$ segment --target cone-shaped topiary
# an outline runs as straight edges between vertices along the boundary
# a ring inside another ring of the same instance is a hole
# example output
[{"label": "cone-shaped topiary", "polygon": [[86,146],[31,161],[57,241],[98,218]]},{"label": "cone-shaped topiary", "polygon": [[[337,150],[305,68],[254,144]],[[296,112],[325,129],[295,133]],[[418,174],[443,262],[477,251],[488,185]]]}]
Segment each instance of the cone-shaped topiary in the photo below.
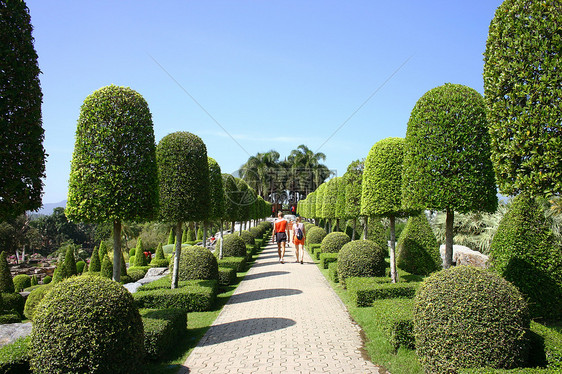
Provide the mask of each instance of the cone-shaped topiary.
[{"label": "cone-shaped topiary", "polygon": [[189,246],[186,251],[182,251],[180,261],[180,267],[178,271],[178,276],[180,281],[195,279],[218,279],[218,263],[216,257],[211,253],[209,249],[199,246]]},{"label": "cone-shaped topiary", "polygon": [[187,232],[188,231],[184,229],[182,235],[182,243],[187,243],[188,239]]},{"label": "cone-shaped topiary", "polygon": [[397,266],[401,269],[413,274],[423,275],[427,275],[434,271],[439,270],[442,262],[437,241],[425,214],[425,212],[409,218],[405,228],[401,234],[398,242],[397,251]]},{"label": "cone-shaped topiary", "polygon": [[83,274],[84,270],[86,266],[86,264],[83,260],[76,262],[76,266],[77,274]]},{"label": "cone-shaped topiary", "polygon": [[162,244],[159,243],[157,247],[156,253],[154,258],[159,260],[161,259],[165,259],[164,252],[163,253],[163,248]]},{"label": "cone-shaped topiary", "polygon": [[156,267],[165,267],[169,266],[169,261],[164,255],[164,253],[163,248],[161,244],[159,244],[156,251],[155,255],[152,259],[150,263],[151,266]]},{"label": "cone-shaped topiary", "polygon": [[203,230],[200,226],[197,231],[196,241],[197,240],[202,240],[203,238]]},{"label": "cone-shaped topiary", "polygon": [[375,242],[368,240],[358,240],[347,243],[341,249],[338,255],[337,267],[338,275],[341,284],[345,287],[345,279],[351,277],[369,277],[384,276],[386,267],[385,257],[387,253],[386,248],[380,248]]},{"label": "cone-shaped topiary", "polygon": [[187,237],[188,241],[195,241],[196,239],[196,234],[194,230],[190,228],[187,232]]},{"label": "cone-shaped topiary", "polygon": [[20,292],[24,290],[26,288],[31,286],[31,278],[29,275],[25,274],[19,274],[13,277],[14,288],[16,292]]},{"label": "cone-shaped topiary", "polygon": [[83,276],[71,278],[54,286],[38,305],[33,315],[34,320],[29,349],[30,364],[34,373],[123,373],[142,372],[143,366],[144,338],[142,321],[131,294],[119,284],[108,279],[94,276]]},{"label": "cone-shaped topiary", "polygon": [[254,237],[250,232],[246,230],[242,230],[239,234],[240,238],[241,237],[245,244],[251,245],[255,245],[255,241]]},{"label": "cone-shaped topiary", "polygon": [[514,199],[508,211],[502,219],[492,241],[490,249],[490,258],[492,266],[499,274],[519,288],[522,293],[529,298],[529,306],[532,317],[557,318],[562,314],[562,261],[560,248],[555,246],[552,234],[541,209],[535,200],[525,195],[521,194]]},{"label": "cone-shaped topiary", "polygon": [[74,247],[73,245],[69,245],[66,250],[64,262],[65,274],[66,274],[65,278],[68,277],[73,276],[78,274],[74,253]]},{"label": "cone-shaped topiary", "polygon": [[131,248],[129,251],[129,258],[133,257],[134,255],[135,257],[136,252],[136,248]]},{"label": "cone-shaped topiary", "polygon": [[427,373],[455,373],[461,368],[479,367],[508,368],[517,367],[525,362],[528,350],[526,335],[530,323],[527,306],[523,296],[517,288],[494,273],[469,266],[459,266],[435,273],[426,279],[416,294],[413,319],[416,351],[422,365]]},{"label": "cone-shaped topiary", "polygon": [[105,254],[109,254],[109,249],[106,244],[105,241],[101,241],[100,244],[98,252],[100,258],[100,262]]},{"label": "cone-shaped topiary", "polygon": [[144,266],[148,265],[146,257],[144,254],[142,246],[142,239],[139,237],[137,241],[137,246],[135,252],[134,266]]},{"label": "cone-shaped topiary", "polygon": [[100,272],[101,270],[101,264],[99,252],[98,247],[94,247],[94,249],[90,258],[89,272]]},{"label": "cone-shaped topiary", "polygon": [[113,266],[111,262],[107,253],[105,253],[102,258],[101,271],[101,276],[104,277],[111,279],[112,278],[113,270]]},{"label": "cone-shaped topiary", "polygon": [[123,253],[121,253],[121,277],[127,276],[127,269]]},{"label": "cone-shaped topiary", "polygon": [[321,253],[338,253],[343,246],[350,241],[349,237],[346,233],[340,232],[332,232],[324,237],[321,243]]},{"label": "cone-shaped topiary", "polygon": [[237,234],[229,234],[224,236],[223,251],[223,257],[245,257],[247,253],[246,252],[246,244],[242,238]]},{"label": "cone-shaped topiary", "polygon": [[11,275],[8,264],[5,251],[0,252],[0,293],[11,293],[15,290],[12,276]]},{"label": "cone-shaped topiary", "polygon": [[170,229],[170,232],[168,238],[168,243],[166,244],[174,244],[175,242],[175,238],[173,230],[173,229],[174,228]]},{"label": "cone-shaped topiary", "polygon": [[320,244],[326,235],[326,231],[322,228],[317,226],[313,226],[308,231],[307,229],[306,242],[307,245],[314,244]]}]

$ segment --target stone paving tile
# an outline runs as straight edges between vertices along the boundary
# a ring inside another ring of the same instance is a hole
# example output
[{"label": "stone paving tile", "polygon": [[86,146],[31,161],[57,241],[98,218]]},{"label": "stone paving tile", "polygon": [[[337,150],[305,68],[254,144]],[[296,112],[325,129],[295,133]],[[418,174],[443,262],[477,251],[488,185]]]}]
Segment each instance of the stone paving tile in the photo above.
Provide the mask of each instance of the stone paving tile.
[{"label": "stone paving tile", "polygon": [[187,359],[179,373],[203,374],[208,373],[338,373],[379,374],[379,368],[361,356],[362,343],[358,326],[353,323],[340,299],[331,288],[317,267],[305,251],[305,264],[294,263],[294,248],[290,246],[285,257],[285,265],[278,262],[276,245],[269,244],[262,252],[216,320]]}]

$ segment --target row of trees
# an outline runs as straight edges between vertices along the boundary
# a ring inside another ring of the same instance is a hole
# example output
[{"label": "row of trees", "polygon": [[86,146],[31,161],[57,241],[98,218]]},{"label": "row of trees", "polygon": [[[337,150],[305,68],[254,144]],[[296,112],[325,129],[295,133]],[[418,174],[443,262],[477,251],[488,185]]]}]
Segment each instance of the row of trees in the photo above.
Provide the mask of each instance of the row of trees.
[{"label": "row of trees", "polygon": [[172,288],[177,287],[177,273],[180,259],[183,226],[185,222],[204,222],[205,230],[209,221],[245,221],[267,217],[271,211],[269,205],[241,179],[222,174],[218,163],[207,155],[206,146],[199,137],[188,132],[178,132],[167,135],[156,146],[151,115],[146,102],[140,94],[129,88],[111,85],[97,90],[86,98],[80,112],[76,134],[76,142],[72,161],[66,214],[71,222],[111,222],[113,226],[113,279],[119,281],[121,268],[121,234],[123,221],[143,222],[157,219],[172,224],[175,228],[176,246]]}]

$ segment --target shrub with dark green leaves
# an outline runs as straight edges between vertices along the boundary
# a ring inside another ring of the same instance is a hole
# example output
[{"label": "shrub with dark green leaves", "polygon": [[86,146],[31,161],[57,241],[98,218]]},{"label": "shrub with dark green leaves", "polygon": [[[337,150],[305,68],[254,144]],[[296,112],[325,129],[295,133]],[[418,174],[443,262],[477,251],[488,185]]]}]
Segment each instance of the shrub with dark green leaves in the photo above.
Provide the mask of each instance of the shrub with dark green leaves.
[{"label": "shrub with dark green leaves", "polygon": [[313,226],[308,230],[306,232],[306,243],[307,245],[316,244],[321,244],[323,239],[327,236],[326,231],[322,228],[317,226]]},{"label": "shrub with dark green leaves", "polygon": [[367,240],[357,240],[348,243],[343,246],[339,253],[338,260],[338,275],[340,283],[345,286],[345,279],[349,277],[371,277],[384,276],[386,267],[385,257],[387,253],[386,248],[382,249],[376,245],[373,241]]},{"label": "shrub with dark green leaves", "polygon": [[422,275],[427,275],[441,268],[442,262],[437,241],[425,214],[425,212],[409,218],[398,242],[397,251],[397,266],[401,269],[413,274]]},{"label": "shrub with dark green leaves", "polygon": [[[243,239],[239,235],[235,234],[229,234],[224,236],[223,249],[223,257],[246,257],[246,245]],[[220,243],[217,244],[220,245]]]},{"label": "shrub with dark green leaves", "polygon": [[25,299],[21,294],[17,293],[1,293],[2,303],[2,307],[5,312],[16,312],[19,316],[23,316],[25,303]]},{"label": "shrub with dark green leaves", "polygon": [[330,262],[328,266],[328,273],[329,279],[331,279],[334,283],[338,283],[339,282],[339,278],[337,272],[337,262]]},{"label": "shrub with dark green leaves", "polygon": [[132,267],[127,270],[128,277],[129,276],[130,277],[132,282],[136,282],[141,279],[146,275],[146,270],[145,270],[142,268],[134,268]]},{"label": "shrub with dark green leaves", "polygon": [[222,259],[218,260],[218,263],[220,267],[229,267],[234,269],[238,272],[242,272],[245,270],[247,261],[245,257],[223,257]]},{"label": "shrub with dark green leaves", "polygon": [[80,277],[73,277],[54,285],[37,307],[33,315],[34,319],[29,350],[33,373],[60,373],[64,372],[89,373],[129,373],[142,371],[143,363],[143,345],[144,339],[142,321],[131,294],[119,284],[103,277],[85,275]]},{"label": "shrub with dark green leaves", "polygon": [[522,194],[514,199],[508,211],[502,219],[495,234],[490,247],[490,259],[493,268],[507,280],[513,283],[528,298],[531,317],[559,318],[562,312],[562,258],[560,250],[555,244],[550,228],[541,209],[535,200]]},{"label": "shrub with dark green leaves", "polygon": [[187,232],[187,242],[192,242],[197,240],[195,231],[194,230],[190,228]]},{"label": "shrub with dark green leaves", "polygon": [[386,230],[382,223],[380,219],[375,217],[370,217],[368,220],[368,224],[367,239],[372,241],[380,248],[385,250],[387,256],[389,252],[388,247],[388,242],[386,234]]},{"label": "shrub with dark green leaves", "polygon": [[218,271],[219,276],[218,281],[220,285],[228,285],[232,284],[236,281],[237,275],[237,270],[231,267],[223,267],[219,266]]},{"label": "shrub with dark green leaves", "polygon": [[13,277],[14,288],[16,292],[20,292],[24,290],[26,288],[31,286],[31,278],[29,275],[23,274],[19,274]]},{"label": "shrub with dark green leaves", "polygon": [[321,253],[338,253],[345,244],[350,242],[350,238],[345,233],[339,232],[333,232],[326,235],[323,239],[321,243]]},{"label": "shrub with dark green leaves", "polygon": [[178,271],[178,277],[179,281],[199,279],[204,280],[218,279],[218,265],[216,257],[206,248],[198,246],[187,247],[187,250],[181,252],[180,265]]},{"label": "shrub with dark green leaves", "polygon": [[164,358],[168,352],[170,352],[179,339],[187,333],[187,312],[183,309],[145,309],[140,311],[144,328],[144,349],[146,354],[150,360],[159,360]]},{"label": "shrub with dark green leaves", "polygon": [[24,314],[27,319],[33,320],[33,315],[36,307],[46,294],[46,293],[52,289],[53,283],[49,283],[51,284],[44,285],[37,288],[30,292],[25,302]]},{"label": "shrub with dark green leaves", "polygon": [[375,300],[402,298],[413,298],[419,286],[419,282],[407,282],[389,283],[391,278],[383,277],[348,277],[346,281],[347,288],[351,299],[357,307],[370,307]]},{"label": "shrub with dark green leaves", "polygon": [[338,253],[321,253],[320,256],[320,267],[324,269],[328,269],[330,263],[337,262],[338,257]]},{"label": "shrub with dark green leaves", "polygon": [[554,329],[548,327],[539,323],[532,321],[530,334],[531,350],[529,365],[533,367],[538,366],[544,367],[558,372],[562,372],[562,334]]},{"label": "shrub with dark green leaves", "polygon": [[52,279],[52,277],[48,275],[44,277],[42,283],[45,285],[51,283]]},{"label": "shrub with dark green leaves", "polygon": [[252,234],[248,231],[246,230],[242,230],[240,233],[240,237],[241,237],[245,244],[250,245],[255,245],[255,239]]},{"label": "shrub with dark green leaves", "polygon": [[0,293],[7,293],[14,292],[14,285],[12,277],[9,269],[9,265],[8,265],[5,251],[0,252]]},{"label": "shrub with dark green leaves", "polygon": [[107,254],[107,253],[105,254],[104,254],[102,259],[101,262],[101,268],[100,275],[103,277],[107,278],[112,279],[113,271],[113,265]]},{"label": "shrub with dark green leaves", "polygon": [[210,280],[204,281],[200,280],[180,281],[178,288],[170,289],[171,283],[170,277],[166,277],[142,286],[138,291],[133,294],[136,305],[140,308],[154,308],[158,309],[173,308],[185,309],[189,312],[194,312],[207,311],[211,309],[215,301],[218,287],[218,282],[215,280]]},{"label": "shrub with dark green leaves", "polygon": [[93,272],[100,272],[101,270],[101,265],[100,256],[99,252],[98,247],[94,247],[91,258],[90,257],[89,272],[95,273]]},{"label": "shrub with dark green leaves", "polygon": [[39,284],[38,278],[36,274],[34,274],[31,278],[31,286],[35,286]]},{"label": "shrub with dark green leaves", "polygon": [[468,266],[460,266],[438,272],[425,279],[416,295],[414,310],[414,331],[416,342],[416,351],[422,365],[427,372],[436,373],[453,373],[461,368],[480,367],[505,368],[517,367],[525,363],[528,353],[528,345],[526,334],[530,322],[527,305],[522,294],[513,285],[497,275],[488,271]]},{"label": "shrub with dark green leaves", "polygon": [[3,345],[0,349],[0,373],[19,374],[25,374],[30,373],[28,349],[30,338],[27,336],[19,338],[10,344]]},{"label": "shrub with dark green leaves", "polygon": [[83,260],[76,262],[76,266],[77,274],[82,274],[86,265],[85,261],[81,261]]}]

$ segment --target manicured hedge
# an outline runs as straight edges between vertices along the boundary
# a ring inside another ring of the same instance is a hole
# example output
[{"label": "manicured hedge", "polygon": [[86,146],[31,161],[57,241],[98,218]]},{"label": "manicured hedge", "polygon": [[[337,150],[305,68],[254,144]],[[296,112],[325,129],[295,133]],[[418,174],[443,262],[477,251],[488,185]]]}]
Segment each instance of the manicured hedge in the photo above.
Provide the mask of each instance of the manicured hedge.
[{"label": "manicured hedge", "polygon": [[24,313],[25,317],[31,320],[33,319],[33,315],[36,307],[46,294],[46,293],[52,289],[53,285],[52,283],[45,285],[43,285],[31,291],[27,298],[25,302]]},{"label": "manicured hedge", "polygon": [[243,272],[246,268],[246,266],[247,262],[245,257],[224,257],[222,258],[224,259],[218,260],[218,265],[221,267],[229,267],[234,269],[238,272]]},{"label": "manicured hedge", "polygon": [[381,247],[371,240],[357,240],[345,244],[340,250],[338,258],[338,274],[340,282],[345,288],[347,277],[369,277],[384,276],[387,265],[385,258],[387,251],[387,247]]},{"label": "manicured hedge", "polygon": [[531,322],[531,345],[532,343],[530,362],[531,366],[539,366],[562,372],[562,334],[555,330],[536,322]]},{"label": "manicured hedge", "polygon": [[163,359],[166,355],[175,345],[178,339],[187,333],[187,312],[183,309],[144,309],[140,311],[144,328],[144,347],[146,355],[150,360],[158,360]]},{"label": "manicured hedge", "polygon": [[130,277],[132,282],[136,282],[141,279],[146,275],[146,271],[144,269],[131,267],[127,271],[128,276]]},{"label": "manicured hedge", "polygon": [[311,254],[314,254],[316,252],[320,252],[321,244],[322,243],[318,243],[314,244],[307,244],[306,246],[308,250]]},{"label": "manicured hedge", "polygon": [[192,246],[181,252],[180,263],[178,271],[178,279],[181,281],[199,279],[218,280],[218,265],[216,257],[206,248],[198,246]]},{"label": "manicured hedge", "polygon": [[329,264],[334,263],[332,262],[337,262],[338,257],[338,253],[320,253],[320,267],[324,269],[328,269]]},{"label": "manicured hedge", "polygon": [[[223,256],[228,257],[241,257],[246,256],[246,244],[242,238],[236,234],[229,234],[224,236],[223,249]],[[216,244],[220,246],[220,242]]]},{"label": "manicured hedge", "polygon": [[237,270],[231,267],[221,267],[220,265],[218,269],[219,273],[219,277],[218,281],[220,285],[228,285],[232,284],[236,281],[237,277]]},{"label": "manicured hedge", "polygon": [[338,283],[339,281],[337,270],[337,262],[333,262],[328,265],[328,275],[331,280],[335,283]]},{"label": "manicured hedge", "polygon": [[142,286],[137,292],[133,294],[137,307],[142,308],[154,308],[158,309],[175,308],[184,309],[189,312],[202,311],[207,311],[211,309],[216,298],[218,281],[214,280],[196,280],[179,282],[179,288],[171,289],[169,287],[170,277],[163,278],[167,283],[162,282],[160,285],[166,284],[167,288],[157,288],[151,284],[159,281],[153,282],[145,286],[152,285],[152,288],[145,288]]},{"label": "manicured hedge", "polygon": [[413,332],[413,299],[403,298],[398,299],[388,299],[378,300],[372,303],[373,320],[377,321],[393,347],[396,351],[400,347],[404,347],[410,349],[414,349],[415,345],[415,338]]},{"label": "manicured hedge", "polygon": [[332,232],[324,237],[321,243],[321,253],[338,253],[345,244],[350,242],[350,238],[345,233],[339,232]]},{"label": "manicured hedge", "polygon": [[482,368],[473,368],[471,369],[461,369],[457,372],[460,374],[560,374],[560,371],[557,369],[535,368],[526,368],[504,369]]},{"label": "manicured hedge", "polygon": [[523,366],[527,358],[528,352],[527,331],[529,327],[529,315],[525,299],[515,286],[494,273],[469,266],[459,266],[435,273],[424,280],[416,295],[414,307],[414,332],[416,339],[416,352],[426,372],[437,373],[453,373],[461,368],[478,367],[510,368]]},{"label": "manicured hedge", "polygon": [[306,233],[306,244],[307,246],[313,244],[320,244],[326,235],[326,231],[322,228],[317,226],[314,226],[309,229]]},{"label": "manicured hedge", "polygon": [[356,306],[361,307],[371,306],[373,301],[381,299],[400,298],[413,298],[420,283],[416,282],[402,283],[388,283],[389,279],[385,277],[352,277],[345,280],[349,294]]},{"label": "manicured hedge", "polygon": [[25,300],[21,294],[17,293],[2,293],[1,296],[2,302],[1,304],[4,311],[8,312],[12,311],[15,312],[21,316],[23,316],[24,312]]},{"label": "manicured hedge", "polygon": [[18,339],[12,343],[0,347],[0,373],[19,374],[25,374],[30,373],[30,369],[28,352],[28,348],[30,340],[29,336]]}]

